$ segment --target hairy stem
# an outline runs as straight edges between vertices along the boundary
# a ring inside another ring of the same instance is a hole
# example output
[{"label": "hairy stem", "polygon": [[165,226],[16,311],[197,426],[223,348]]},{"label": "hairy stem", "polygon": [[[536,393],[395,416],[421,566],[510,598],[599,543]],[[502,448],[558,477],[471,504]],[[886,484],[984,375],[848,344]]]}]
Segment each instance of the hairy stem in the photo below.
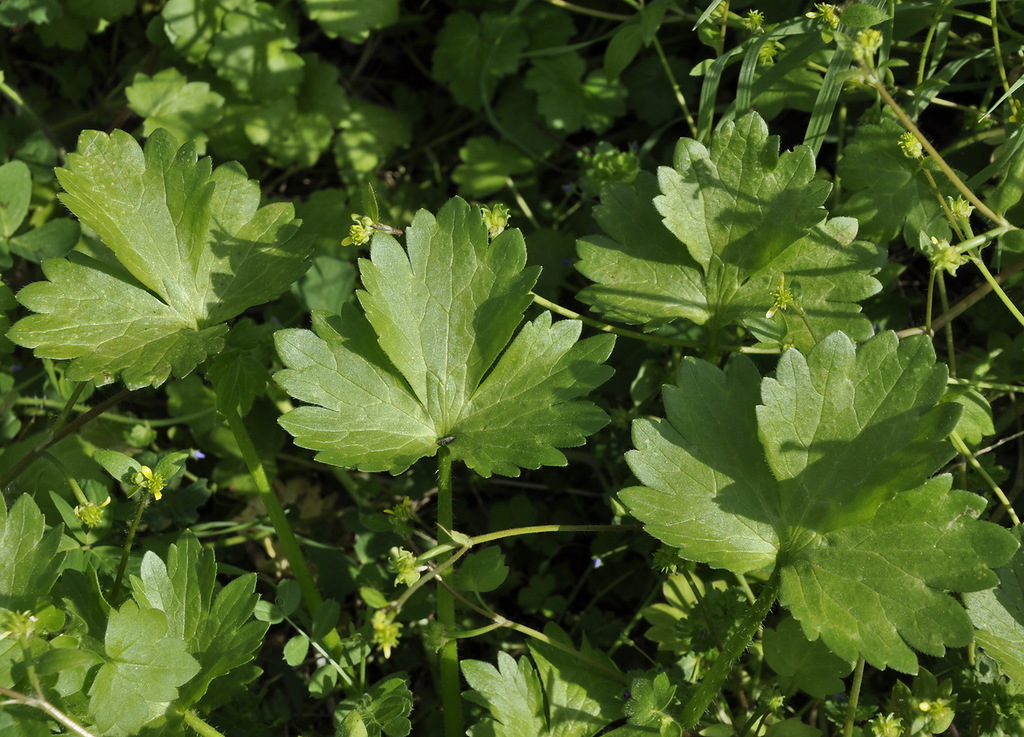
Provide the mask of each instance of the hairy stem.
[{"label": "hairy stem", "polygon": [[709,707],[736,663],[755,635],[776,601],[780,585],[780,565],[776,567],[760,593],[754,605],[722,647],[721,653],[684,708],[681,717],[681,723],[685,729],[690,729],[695,725]]},{"label": "hairy stem", "polygon": [[209,724],[201,718],[194,712],[190,710],[185,710],[181,715],[185,723],[193,730],[202,737],[225,737],[221,732]]}]

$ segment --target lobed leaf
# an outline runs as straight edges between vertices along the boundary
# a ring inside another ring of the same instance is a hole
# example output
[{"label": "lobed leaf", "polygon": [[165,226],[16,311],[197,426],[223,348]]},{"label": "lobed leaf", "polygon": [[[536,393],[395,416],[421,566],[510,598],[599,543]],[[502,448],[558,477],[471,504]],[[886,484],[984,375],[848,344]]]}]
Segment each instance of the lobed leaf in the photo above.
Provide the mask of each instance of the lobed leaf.
[{"label": "lobed leaf", "polygon": [[326,35],[332,38],[340,36],[354,43],[362,43],[368,39],[371,31],[384,28],[397,22],[399,15],[399,0],[379,0],[369,3],[358,0],[303,0],[309,17],[320,25]]},{"label": "lobed leaf", "polygon": [[360,260],[364,290],[357,293],[366,315],[349,305],[340,317],[314,313],[314,332],[287,329],[276,334],[278,351],[286,368],[274,377],[294,398],[309,403],[286,414],[280,421],[301,446],[316,449],[320,460],[363,470],[401,472],[421,457],[434,455],[442,442],[450,448],[453,459],[461,460],[482,475],[518,475],[519,469],[566,463],[558,447],[577,446],[608,421],[602,410],[578,398],[607,379],[611,371],[601,364],[609,355],[614,340],[608,335],[578,341],[581,325],[573,321],[553,324],[547,312],[522,328],[512,341],[539,270],[525,267],[526,246],[518,230],[508,230],[490,241],[479,211],[456,197],[434,216],[421,210],[408,230],[408,254],[391,236],[375,235],[369,260]]},{"label": "lobed leaf", "polygon": [[202,549],[195,537],[187,532],[168,548],[166,563],[151,551],[145,554],[139,576],[131,576],[133,594],[140,606],[163,612],[166,617],[168,634],[183,641],[186,650],[199,665],[198,673],[181,687],[178,704],[186,707],[201,700],[215,680],[229,675],[252,660],[261,646],[268,624],[252,619],[258,597],[255,593],[255,576],[251,574],[237,578],[222,588],[216,588],[216,562],[212,551]]},{"label": "lobed leaf", "polygon": [[[487,708],[489,716],[477,722],[467,733],[472,737],[518,737],[522,735],[541,737],[589,737],[597,734],[622,715],[621,698],[622,684],[613,674],[617,672],[607,657],[584,644],[582,651],[586,661],[549,643],[531,643],[530,649],[536,668],[525,656],[516,661],[506,653],[498,652],[497,668],[483,661],[465,660],[461,663],[463,674],[471,690],[464,694],[466,699]],[[544,633],[568,648],[572,648],[572,641],[557,627],[549,626]],[[594,668],[595,661],[606,664],[607,672]]]},{"label": "lobed leaf", "polygon": [[219,76],[223,77],[238,93],[247,98],[267,101],[294,94],[303,79],[303,58],[291,50],[299,44],[295,18],[283,8],[258,0],[240,0],[221,17],[219,29],[212,37],[207,59]]},{"label": "lobed leaf", "polygon": [[1005,529],[976,519],[985,506],[980,496],[952,489],[949,476],[928,479],[953,453],[944,440],[956,423],[960,408],[941,400],[947,372],[936,360],[930,342],[922,337],[898,342],[893,333],[880,334],[857,349],[846,335],[834,332],[805,355],[795,350],[785,352],[773,377],[760,380],[751,362],[741,357],[723,371],[703,361],[688,358],[679,368],[676,384],[664,388],[667,419],[634,422],[634,449],[626,459],[643,486],[624,490],[620,496],[649,532],[691,559],[741,573],[770,566],[781,567],[781,598],[812,641],[820,637],[843,660],[864,657],[871,665],[915,672],[918,663],[913,650],[936,655],[971,641],[971,624],[961,605],[946,592],[975,592],[998,583],[991,569],[1005,563],[1018,544]]},{"label": "lobed leaf", "polygon": [[[762,341],[808,348],[821,336],[840,329],[858,340],[871,336],[871,327],[857,303],[878,291],[880,285],[871,275],[883,265],[884,250],[856,239],[858,223],[848,218],[829,219],[822,205],[830,185],[815,178],[813,155],[805,146],[780,155],[777,137],[769,136],[764,121],[753,113],[736,122],[727,122],[715,135],[710,150],[690,139],[679,140],[673,166],[659,168],[657,179],[642,173],[633,185],[614,185],[604,190],[595,217],[605,234],[580,239],[578,269],[595,283],[580,292],[581,299],[612,318],[643,325],[648,331],[683,317],[717,333],[730,324],[743,324]],[[795,314],[780,310],[767,319],[780,278],[799,291],[798,301],[811,327]]]},{"label": "lobed leaf", "polygon": [[207,137],[204,131],[214,125],[221,118],[225,97],[211,90],[207,82],[190,82],[177,69],[168,68],[152,76],[141,73],[136,75],[131,85],[125,89],[128,102],[134,112],[144,118],[143,135],[148,136],[160,128],[165,128],[180,140],[195,140],[199,153],[204,153]]},{"label": "lobed leaf", "polygon": [[584,77],[586,64],[582,57],[574,52],[537,60],[525,77],[525,86],[538,94],[538,109],[552,129],[572,133],[584,127],[599,134],[610,128],[615,118],[622,116],[625,112],[626,89],[618,80],[607,77],[604,71],[595,71]]},{"label": "lobed leaf", "polygon": [[168,632],[168,624],[164,613],[158,610],[139,606],[130,600],[118,610],[111,609],[104,642],[108,662],[99,668],[89,692],[89,712],[98,728],[108,735],[136,735],[145,724],[166,711],[170,702],[178,696],[178,688],[199,672],[200,666],[186,651],[184,641]]},{"label": "lobed leaf", "polygon": [[79,255],[44,261],[43,270],[48,280],[30,284],[17,295],[22,304],[38,313],[22,319],[10,331],[11,340],[35,350],[37,356],[71,360],[67,378],[108,383],[118,375],[129,388],[160,384],[172,374],[181,378],[222,347],[226,327],[218,324],[278,295],[307,269],[307,248],[290,205],[276,204],[258,209],[260,192],[238,164],[227,164],[213,170],[209,159],[197,159],[194,144],[179,146],[167,131],[157,130],[143,149],[123,130],[108,135],[89,130],[81,135],[79,149],[56,174],[66,191],[61,200],[106,244],[122,268]]}]

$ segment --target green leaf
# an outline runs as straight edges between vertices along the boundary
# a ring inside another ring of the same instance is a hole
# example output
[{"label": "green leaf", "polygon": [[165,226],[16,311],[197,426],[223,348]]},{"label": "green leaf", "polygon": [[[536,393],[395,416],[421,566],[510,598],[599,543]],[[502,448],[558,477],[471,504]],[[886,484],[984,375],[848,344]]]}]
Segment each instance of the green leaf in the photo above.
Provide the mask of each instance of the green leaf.
[{"label": "green leaf", "polygon": [[850,28],[857,29],[864,29],[882,23],[892,17],[869,2],[861,2],[845,6],[840,15],[841,22]]},{"label": "green leaf", "polygon": [[644,43],[644,34],[639,19],[632,21],[626,22],[616,30],[605,51],[603,70],[607,80],[616,80],[634,59]]},{"label": "green leaf", "polygon": [[298,40],[293,16],[283,8],[255,0],[241,0],[237,7],[223,16],[219,32],[214,35],[207,59],[218,74],[234,87],[237,92],[247,98],[268,101],[294,94],[303,80],[303,59],[291,50],[297,46]]},{"label": "green leaf", "polygon": [[439,82],[447,83],[456,101],[476,111],[491,100],[500,79],[517,71],[523,52],[529,44],[529,36],[517,19],[503,14],[485,12],[478,18],[469,13],[461,11],[447,15],[444,26],[437,37],[433,60],[433,78]]},{"label": "green leaf", "polygon": [[284,579],[278,584],[275,598],[275,602],[285,616],[290,616],[297,610],[301,602],[301,590],[296,580],[290,579]]},{"label": "green leaf", "polygon": [[[590,663],[549,644],[533,642],[529,647],[537,669],[524,657],[517,662],[505,652],[498,652],[497,668],[482,661],[464,660],[461,664],[464,677],[472,690],[465,693],[465,698],[486,708],[491,715],[471,727],[468,733],[471,737],[585,737],[596,734],[622,715],[621,702],[622,683],[613,675],[616,671],[604,655],[585,645],[582,651]],[[547,627],[544,634],[571,647],[572,643],[566,635],[555,627]],[[594,661],[604,665],[609,671],[595,668]]]},{"label": "green leaf", "polygon": [[766,629],[763,634],[763,646],[766,663],[779,675],[779,689],[787,695],[799,688],[817,698],[823,699],[832,694],[844,692],[845,687],[841,679],[849,675],[853,666],[837,657],[820,641],[810,642],[803,634],[798,623],[793,618],[786,618],[773,629]]},{"label": "green leaf", "polygon": [[577,446],[607,421],[603,412],[589,402],[576,400],[608,378],[610,371],[602,365],[614,343],[609,335],[578,341],[582,325],[572,320],[553,324],[546,312],[512,337],[531,298],[530,289],[538,276],[536,268],[525,268],[526,248],[519,230],[507,230],[490,242],[479,210],[456,197],[434,215],[420,210],[407,232],[408,255],[393,237],[375,234],[369,259],[360,262],[364,290],[357,293],[366,315],[347,305],[340,317],[314,313],[314,332],[287,329],[276,334],[278,352],[287,368],[274,378],[294,398],[310,404],[287,413],[280,421],[301,446],[317,450],[320,461],[365,470],[401,472],[418,459],[435,454],[443,438],[454,457],[486,477],[494,473],[517,476],[520,468],[565,464],[565,457],[555,448]]},{"label": "green leaf", "polygon": [[595,71],[584,77],[586,63],[580,55],[573,53],[537,60],[526,76],[526,87],[538,93],[538,109],[552,129],[569,133],[585,128],[600,134],[609,129],[615,119],[625,113],[626,88],[617,81],[608,78],[604,71]]},{"label": "green leaf", "polygon": [[492,591],[500,586],[505,580],[510,570],[505,563],[505,558],[498,547],[489,547],[479,552],[471,553],[461,561],[457,573],[453,578],[452,583],[455,588],[461,591],[470,591],[483,593]]},{"label": "green leaf", "polygon": [[28,167],[24,162],[17,160],[12,160],[0,166],[0,238],[11,238],[21,225],[27,214],[31,197],[31,174]]},{"label": "green leaf", "polygon": [[124,269],[75,254],[68,260],[46,260],[42,268],[48,280],[31,284],[18,293],[19,302],[39,314],[19,320],[8,335],[20,345],[36,349],[36,356],[72,360],[67,376],[70,380],[109,383],[117,374],[129,388],[160,384],[172,374],[181,378],[222,346],[226,327],[220,323],[278,295],[307,269],[307,247],[289,204],[274,204],[258,209],[260,190],[235,163],[213,169],[209,158],[198,160],[193,143],[178,147],[171,134],[156,130],[143,149],[127,134],[86,131],[79,140],[79,150],[58,173],[67,206],[102,238]]},{"label": "green leaf", "polygon": [[227,3],[222,0],[168,0],[161,12],[163,22],[164,32],[176,50],[194,64],[200,64],[209,52],[226,13],[236,8],[240,3],[236,0]]},{"label": "green leaf", "polygon": [[341,611],[340,606],[337,601],[330,599],[326,599],[318,608],[314,614],[310,629],[310,633],[313,638],[317,640],[322,640],[333,630],[337,627]]},{"label": "green leaf", "polygon": [[[885,262],[883,249],[856,239],[857,223],[849,218],[829,219],[821,206],[830,185],[815,178],[813,155],[805,146],[779,156],[777,137],[768,137],[766,125],[755,113],[724,125],[714,137],[710,151],[692,139],[682,139],[677,146],[674,166],[659,169],[658,180],[643,172],[632,186],[623,184],[606,187],[594,215],[606,235],[591,236],[578,241],[579,270],[596,284],[581,291],[580,298],[614,319],[640,324],[649,330],[682,317],[707,327],[714,337],[730,324],[743,324],[762,340],[806,349],[815,343],[813,338],[840,329],[856,339],[867,339],[873,332],[857,303],[880,289],[872,275]],[[798,304],[806,313],[810,329],[794,310],[766,318],[782,276],[787,287],[799,286]]]},{"label": "green leaf", "polygon": [[[861,224],[861,237],[882,243],[892,240],[903,230],[908,244],[917,247],[917,233],[930,229],[930,224],[945,219],[918,161],[906,157],[898,145],[903,129],[893,120],[883,120],[880,125],[866,125],[859,128],[852,144],[848,146],[838,166],[838,172],[848,192],[840,209],[841,214],[855,217]],[[943,175],[934,178],[942,190],[948,189]],[[943,238],[942,232],[932,231],[930,235]]]},{"label": "green leaf", "polygon": [[335,140],[334,155],[339,167],[353,169],[358,172],[367,173],[375,170],[398,149],[409,144],[412,132],[410,121],[400,113],[388,108],[361,101],[352,101],[348,112],[340,123],[341,131]]},{"label": "green leaf", "polygon": [[413,707],[413,695],[408,686],[404,677],[395,675],[386,678],[376,684],[357,700],[349,699],[342,703],[335,712],[335,718],[341,720],[335,737],[406,737],[411,731],[411,723],[408,717]]},{"label": "green leaf", "polygon": [[292,637],[287,641],[283,649],[284,660],[292,667],[298,667],[305,659],[308,652],[310,643],[309,638],[305,635],[300,634]]},{"label": "green leaf", "polygon": [[125,91],[132,110],[145,119],[143,125],[143,135],[148,137],[159,128],[165,128],[181,141],[195,140],[198,153],[204,153],[207,137],[203,132],[221,118],[224,99],[221,95],[211,90],[209,84],[202,82],[190,82],[177,69],[168,68],[153,76],[140,73],[136,75],[132,84]]},{"label": "green leaf", "polygon": [[99,729],[114,735],[136,734],[148,722],[169,711],[169,703],[178,697],[178,688],[199,672],[201,666],[186,652],[184,640],[168,632],[168,621],[163,612],[151,608],[141,607],[129,600],[118,610],[111,610],[104,642],[108,662],[99,669],[89,691],[89,712]]},{"label": "green leaf", "polygon": [[781,565],[781,601],[801,624],[809,640],[821,638],[836,655],[850,662],[861,656],[874,666],[914,672],[918,664],[912,648],[935,656],[971,640],[971,627],[965,611],[946,591],[968,592],[989,588],[998,581],[991,570],[1012,556],[1017,542],[1001,527],[976,520],[985,502],[974,494],[952,490],[949,476],[927,478],[952,455],[944,439],[955,424],[960,410],[949,403],[939,403],[947,377],[927,338],[911,338],[899,343],[893,333],[884,333],[857,348],[840,332],[819,342],[806,357],[794,349],[783,354],[774,377],[762,380],[745,357],[732,362],[724,372],[705,362],[688,358],[679,368],[676,384],[663,390],[668,420],[634,422],[634,450],[626,454],[630,467],[645,486],[623,490],[621,497],[650,533],[692,559],[738,572]]},{"label": "green leaf", "polygon": [[194,536],[187,532],[168,548],[166,563],[152,552],[146,552],[139,575],[131,577],[133,595],[141,606],[160,611],[166,615],[168,633],[182,642],[187,651],[198,663],[197,675],[182,688],[179,704],[186,706],[196,703],[208,692],[211,683],[250,662],[262,644],[267,625],[252,619],[258,597],[254,593],[255,575],[249,573],[216,590],[216,563],[212,551],[202,549]]},{"label": "green leaf", "polygon": [[363,0],[302,0],[310,19],[316,21],[327,35],[332,38],[340,36],[354,43],[362,43],[368,39],[371,31],[378,30],[393,24],[398,20],[399,0],[376,0],[370,3]]},{"label": "green leaf", "polygon": [[964,387],[949,387],[943,401],[953,402],[962,408],[962,412],[955,430],[969,446],[976,447],[981,443],[984,437],[996,433],[993,425],[992,408],[984,396],[975,389]]},{"label": "green leaf", "polygon": [[[1000,581],[999,585],[993,589],[966,594],[964,598],[970,618],[977,629],[976,640],[985,652],[997,662],[1004,673],[1020,685],[1024,685],[1024,547],[1018,549],[1011,560],[997,571]],[[1018,526],[1014,531],[1015,537],[1020,541],[1023,530]]]},{"label": "green leaf", "polygon": [[25,494],[20,496],[8,512],[5,503],[0,503],[0,608],[18,612],[34,610],[40,602],[45,601],[55,582],[65,556],[63,551],[58,552],[62,535],[60,526],[47,530],[44,517],[30,495]]},{"label": "green leaf", "polygon": [[256,398],[263,395],[270,377],[266,366],[250,353],[233,350],[218,353],[210,362],[207,377],[215,388],[218,411],[225,416],[235,412],[242,416],[247,414]]},{"label": "green leaf", "polygon": [[258,107],[245,117],[244,130],[250,141],[267,149],[275,163],[283,167],[296,164],[302,167],[311,167],[328,150],[334,137],[335,129],[352,114],[345,91],[338,83],[339,72],[336,67],[319,60],[315,55],[302,55],[305,64],[303,81],[298,94],[274,99],[269,104]]},{"label": "green leaf", "polygon": [[489,136],[480,136],[467,139],[464,146],[458,151],[462,162],[452,171],[452,178],[459,186],[459,193],[470,198],[483,198],[504,188],[509,177],[531,171],[534,165],[533,161],[520,150],[512,145],[500,142]]},{"label": "green leaf", "polygon": [[7,27],[16,26],[29,23],[44,24],[51,22],[62,15],[63,11],[59,0],[8,0],[0,6],[0,24]]},{"label": "green leaf", "polygon": [[72,220],[62,218],[48,221],[37,227],[13,237],[9,242],[11,253],[39,264],[43,259],[63,257],[77,244],[81,236],[80,224]]},{"label": "green leaf", "polygon": [[660,672],[652,678],[641,676],[632,678],[630,682],[629,697],[624,709],[630,725],[654,728],[664,724],[664,717],[671,707],[675,698],[676,687],[672,685],[667,674]]}]

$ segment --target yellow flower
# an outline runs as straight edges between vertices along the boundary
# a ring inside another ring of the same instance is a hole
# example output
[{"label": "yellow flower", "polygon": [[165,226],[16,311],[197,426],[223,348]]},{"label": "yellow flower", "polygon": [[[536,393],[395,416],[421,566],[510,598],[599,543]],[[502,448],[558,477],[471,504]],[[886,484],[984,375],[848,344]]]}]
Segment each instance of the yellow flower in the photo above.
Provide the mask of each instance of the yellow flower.
[{"label": "yellow flower", "polygon": [[341,244],[344,246],[355,245],[363,245],[368,243],[374,231],[374,222],[370,217],[353,214],[350,216],[355,223],[349,227],[349,236],[342,240]]},{"label": "yellow flower", "polygon": [[383,609],[375,611],[372,619],[373,637],[373,642],[380,647],[386,659],[390,657],[392,648],[397,646],[403,625],[393,621],[394,613]]},{"label": "yellow flower", "polygon": [[89,502],[83,505],[79,505],[74,508],[75,514],[86,528],[91,528],[96,526],[102,521],[103,515],[102,509],[110,504],[112,498],[108,497],[100,504]]}]

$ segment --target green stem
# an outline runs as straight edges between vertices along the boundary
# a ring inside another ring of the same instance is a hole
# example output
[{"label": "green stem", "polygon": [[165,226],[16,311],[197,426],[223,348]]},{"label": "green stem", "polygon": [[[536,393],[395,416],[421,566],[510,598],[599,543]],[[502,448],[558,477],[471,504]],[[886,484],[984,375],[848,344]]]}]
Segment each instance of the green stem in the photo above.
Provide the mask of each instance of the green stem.
[{"label": "green stem", "polygon": [[967,379],[952,377],[947,378],[947,384],[980,389],[1014,393],[1024,393],[1024,386]]},{"label": "green stem", "polygon": [[691,136],[696,139],[698,135],[697,127],[681,89],[672,71],[667,58],[659,41],[656,35],[653,39],[653,45],[659,58],[662,67],[667,77],[677,102],[682,110],[684,117],[691,132]]},{"label": "green stem", "polygon": [[[994,289],[990,282],[981,285],[934,320],[930,331],[924,327],[916,327],[904,329],[896,332],[897,336],[902,339],[917,334],[930,334],[965,312],[986,296]],[[1003,283],[1022,269],[1024,269],[1024,257],[1002,270],[994,278],[996,284]]]},{"label": "green stem", "polygon": [[491,620],[495,625],[513,630],[545,643],[575,657],[608,676],[624,684],[628,681],[625,676],[601,661],[592,658],[567,644],[549,637],[544,633],[509,619],[491,610],[473,603],[459,594],[452,594],[468,608]]},{"label": "green stem", "polygon": [[73,388],[70,396],[64,405],[51,430],[54,433],[58,432],[64,425],[82,393],[86,387],[86,382],[78,382]]},{"label": "green stem", "polygon": [[[704,344],[700,342],[684,340],[648,334],[617,327],[596,319],[584,316],[576,312],[548,300],[532,292],[534,303],[555,313],[571,319],[575,319],[598,330],[650,343],[691,348],[703,348]],[[721,345],[717,349],[735,352],[758,354],[779,354],[778,350],[735,345]]]},{"label": "green stem", "polygon": [[1013,303],[983,262],[978,256],[972,255],[971,260],[980,271],[988,284],[1011,313],[1023,326],[1024,324],[1024,317],[1019,310]]},{"label": "green stem", "polygon": [[754,605],[722,647],[721,653],[684,708],[681,717],[681,723],[686,730],[694,727],[718,694],[734,666],[761,626],[776,600],[780,585],[780,570],[781,566],[777,565],[758,597]]},{"label": "green stem", "polygon": [[859,63],[869,85],[874,88],[899,119],[905,128],[913,134],[936,163],[947,178],[981,214],[998,225],[1009,226],[1008,221],[988,208],[960,178],[889,93],[885,86],[879,79],[873,70],[868,67],[863,61]]},{"label": "green stem", "polygon": [[[245,425],[237,411],[232,410],[227,415],[227,422],[234,436],[273,526],[284,554],[294,574],[306,605],[311,614],[315,614],[323,601],[295,535],[291,525],[281,504],[268,479],[264,466]],[[330,645],[336,644],[328,641]]]},{"label": "green stem", "polygon": [[541,525],[508,529],[465,539],[465,544],[445,542],[421,554],[417,559],[420,563],[440,557],[446,553],[451,553],[439,565],[410,586],[399,598],[392,602],[389,606],[401,609],[409,598],[422,586],[432,580],[439,578],[475,545],[520,535],[553,532],[600,532],[633,531],[642,529],[642,525]]},{"label": "green stem", "polygon": [[201,718],[191,710],[185,710],[181,715],[186,724],[198,734],[202,737],[225,737],[222,733]]},{"label": "green stem", "polygon": [[[437,619],[449,636],[440,650],[440,685],[445,737],[463,737],[464,731],[457,641],[453,635],[456,631],[455,598],[448,588],[440,585],[437,590]],[[453,506],[452,463],[450,451],[446,446],[441,446],[437,452],[438,475],[437,539],[439,543],[450,543],[454,520]]]},{"label": "green stem", "polygon": [[865,665],[865,661],[863,657],[859,657],[855,667],[854,676],[851,688],[844,727],[844,737],[852,737],[854,732],[854,724],[859,697],[863,680],[863,676]]},{"label": "green stem", "polygon": [[44,451],[40,455],[56,467],[60,472],[71,489],[73,494],[78,502],[82,506],[89,504],[90,500],[86,497],[77,480],[66,467],[61,460],[48,451]]},{"label": "green stem", "polygon": [[625,21],[630,19],[630,16],[599,10],[588,8],[570,3],[565,0],[544,0],[554,6],[563,8],[570,11],[594,17],[612,20],[616,20]]},{"label": "green stem", "polygon": [[[952,329],[952,322],[947,322],[943,329],[946,340],[947,356],[947,363],[950,375],[957,376],[955,344]],[[943,274],[940,272],[937,276],[937,282],[939,290],[940,300],[941,305],[944,313],[949,310],[949,302]]]},{"label": "green stem", "polygon": [[980,475],[1004,507],[1014,526],[1022,524],[1009,500],[1001,488],[979,463],[959,434],[954,430],[950,435],[950,439],[957,451],[962,454],[975,471]]},{"label": "green stem", "polygon": [[471,537],[472,544],[475,545],[515,536],[530,534],[557,532],[588,532],[592,533],[607,532],[632,531],[642,530],[642,525],[574,525],[553,524],[549,525],[539,525],[514,528]]},{"label": "green stem", "polygon": [[138,527],[148,499],[148,492],[139,489],[136,493],[139,498],[137,503],[135,516],[130,526],[125,542],[111,594],[111,602],[116,603],[125,572],[136,533]]},{"label": "green stem", "polygon": [[37,698],[0,686],[0,694],[17,703],[38,709],[43,712],[62,725],[72,734],[82,737],[94,737],[94,735],[70,717],[59,710],[44,698]]},{"label": "green stem", "polygon": [[[47,449],[74,432],[84,425],[124,399],[132,392],[124,390],[97,405],[89,411],[72,421],[41,436],[37,445],[18,461],[0,480],[0,489],[4,488]],[[74,402],[69,402],[69,406],[73,406]]]}]

